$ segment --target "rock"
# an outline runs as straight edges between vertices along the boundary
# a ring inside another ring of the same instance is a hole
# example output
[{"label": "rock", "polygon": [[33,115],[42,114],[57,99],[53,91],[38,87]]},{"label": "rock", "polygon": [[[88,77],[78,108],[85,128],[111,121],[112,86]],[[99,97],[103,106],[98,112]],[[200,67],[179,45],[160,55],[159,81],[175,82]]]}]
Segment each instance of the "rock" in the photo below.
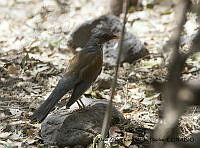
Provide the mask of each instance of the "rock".
[{"label": "rock", "polygon": [[[102,123],[104,118],[104,114],[106,109],[106,106],[108,102],[106,100],[102,100],[85,98],[86,99],[82,99],[82,100],[86,106],[87,107],[79,111],[75,111],[76,107],[77,109],[76,102],[75,104],[71,106],[69,110],[58,110],[53,114],[48,116],[44,121],[41,126],[41,135],[43,140],[45,144],[54,145],[58,145],[62,147],[66,146],[83,145],[87,145],[91,143],[94,137],[100,133],[101,133]],[[113,114],[111,122],[112,126],[119,122],[123,118],[117,110],[113,106],[113,111],[112,109]]]},{"label": "rock", "polygon": [[191,46],[192,42],[194,42],[197,37],[198,39],[199,33],[197,33],[199,32],[195,33],[191,35],[186,35],[180,38],[180,42],[181,46],[187,45]]},{"label": "rock", "polygon": [[122,25],[119,19],[113,15],[104,15],[97,18],[86,21],[80,25],[75,28],[70,34],[67,43],[68,47],[75,51],[77,49],[75,48],[81,47],[81,48],[85,46],[89,39],[91,35],[91,30],[95,28],[97,25],[104,24],[109,24],[109,25],[114,33],[119,33],[121,29]]},{"label": "rock", "polygon": [[[180,46],[182,47],[187,46],[187,48],[191,48],[194,43],[196,45],[193,47],[198,49],[200,45],[199,41],[200,39],[200,33],[198,30],[197,32],[191,35],[186,35],[181,37],[180,40]],[[163,48],[159,49],[159,51],[158,51],[162,56],[164,58],[165,62],[167,65],[171,62],[171,58],[173,53],[173,42],[171,40],[167,41],[164,45]],[[180,51],[181,54],[185,52],[181,51]],[[191,49],[194,50],[196,49]]]},{"label": "rock", "polygon": [[[148,54],[148,52],[146,48],[142,42],[138,40],[135,36],[130,33],[127,32],[125,35],[123,47],[123,51],[121,57],[121,63],[122,63],[126,62],[131,63],[136,60],[142,57],[143,57]],[[118,48],[116,45],[116,43],[119,41],[114,40],[109,42],[104,46],[104,63],[109,65],[110,66],[114,66],[116,63],[117,58]]]},{"label": "rock", "polygon": [[111,88],[112,82],[112,76],[108,75],[110,74],[101,73],[98,77],[96,81],[96,88],[99,89],[107,89]]},{"label": "rock", "polygon": [[[70,34],[68,40],[68,47],[72,49],[72,51],[76,52],[76,48],[83,48],[88,41],[91,35],[91,30],[95,28],[96,26],[101,24],[106,25],[108,25],[115,34],[119,34],[121,32],[122,24],[119,19],[119,18],[113,15],[109,14],[110,15],[104,15],[94,19],[85,22],[79,26],[74,29]],[[148,52],[146,48],[143,43],[132,34],[126,31],[125,36],[123,48],[124,49],[122,54],[121,63],[126,62],[132,63],[133,61],[138,59],[148,54]],[[112,66],[116,64],[117,52],[117,45],[118,41],[116,40],[111,40],[110,42],[106,43],[103,50],[104,50],[104,62],[109,65],[107,66]]]}]

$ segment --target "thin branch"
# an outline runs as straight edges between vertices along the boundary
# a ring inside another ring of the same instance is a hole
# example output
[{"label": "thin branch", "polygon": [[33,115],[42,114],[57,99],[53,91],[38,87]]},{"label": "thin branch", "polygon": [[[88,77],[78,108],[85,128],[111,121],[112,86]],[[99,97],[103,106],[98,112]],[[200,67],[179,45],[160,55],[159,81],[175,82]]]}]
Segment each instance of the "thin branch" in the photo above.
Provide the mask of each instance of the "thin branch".
[{"label": "thin branch", "polygon": [[[181,54],[180,53],[179,48],[180,44],[180,40],[181,34],[184,28],[184,25],[186,21],[186,13],[188,9],[190,4],[189,0],[179,0],[177,4],[176,13],[177,27],[174,33],[171,38],[172,47],[173,51],[172,61],[171,62],[168,69],[168,81],[166,84],[164,92],[165,101],[164,110],[164,121],[167,123],[159,124],[155,130],[154,137],[156,139],[161,139],[165,140],[167,138],[172,136],[176,137],[178,134],[177,126],[179,117],[182,115],[184,108],[184,103],[180,101],[179,93],[182,87],[181,74],[182,71],[184,67],[184,64],[187,58]],[[161,142],[156,141],[158,142],[153,143],[152,147],[160,148],[164,147],[164,142],[159,141]]]},{"label": "thin branch", "polygon": [[[183,58],[180,58],[181,56],[179,49],[180,44],[180,40],[181,34],[184,29],[184,25],[186,21],[186,13],[188,9],[189,5],[189,0],[179,0],[177,5],[178,5],[176,9],[176,13],[177,27],[174,33],[171,38],[171,42],[173,51],[172,62],[170,63],[168,71],[169,71],[168,78],[171,79],[177,80],[177,78],[180,78],[181,71],[183,68],[183,66],[180,61],[185,60],[187,59]],[[180,64],[177,64],[178,63]]]},{"label": "thin branch", "polygon": [[119,41],[119,50],[117,58],[117,63],[115,69],[115,73],[113,83],[112,82],[111,94],[108,106],[107,107],[103,123],[102,131],[101,136],[102,134],[102,141],[101,141],[99,146],[100,148],[104,148],[104,140],[106,137],[108,133],[109,128],[111,119],[112,117],[112,101],[114,97],[115,91],[116,86],[117,82],[118,71],[120,63],[121,54],[123,50],[123,42],[125,31],[125,27],[127,19],[126,17],[127,15],[127,10],[128,12],[127,8],[129,0],[124,0],[123,3],[123,13],[124,15],[123,20],[123,24],[121,33],[121,37]]}]

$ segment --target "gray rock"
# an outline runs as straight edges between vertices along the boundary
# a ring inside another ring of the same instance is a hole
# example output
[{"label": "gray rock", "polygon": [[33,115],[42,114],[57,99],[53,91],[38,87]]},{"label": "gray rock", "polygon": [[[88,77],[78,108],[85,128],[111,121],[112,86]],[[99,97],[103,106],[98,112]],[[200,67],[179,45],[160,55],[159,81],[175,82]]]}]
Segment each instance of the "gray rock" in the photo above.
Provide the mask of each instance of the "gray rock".
[{"label": "gray rock", "polygon": [[86,21],[80,25],[75,28],[70,34],[67,43],[68,47],[69,47],[76,52],[76,48],[81,47],[81,48],[85,46],[89,39],[90,38],[92,29],[94,29],[97,25],[104,24],[108,24],[111,28],[111,29],[114,33],[118,33],[121,29],[122,24],[121,23],[119,19],[116,16],[112,15],[104,15],[97,18],[90,20]]},{"label": "gray rock", "polygon": [[[106,109],[106,106],[108,102],[106,100],[102,100],[85,98],[86,99],[82,99],[82,100],[86,106],[87,107],[78,111],[74,109],[78,109],[77,108],[76,104],[72,105],[70,109],[68,110],[59,110],[57,111],[53,114],[47,117],[42,124],[41,129],[41,135],[43,140],[45,144],[54,145],[58,145],[62,147],[67,146],[82,145],[86,145],[91,143],[93,139],[97,134],[101,133],[102,123],[104,118],[104,114]],[[113,126],[114,125],[119,122],[123,118],[117,110],[113,107],[113,114],[111,122]]]},{"label": "gray rock", "polygon": [[197,37],[198,39],[199,33],[198,32],[196,33],[195,33],[191,35],[186,35],[180,38],[180,42],[181,46],[188,45],[186,44],[190,45],[192,44],[192,41],[193,43],[196,39]]},{"label": "gray rock", "polygon": [[[101,24],[106,25],[110,27],[112,32],[116,33],[114,34],[118,34],[121,32],[122,24],[119,19],[119,18],[113,15],[109,14],[110,15],[104,15],[94,19],[85,22],[79,26],[74,29],[70,34],[68,40],[68,46],[72,51],[76,52],[76,48],[81,48],[85,46],[85,45],[88,41],[91,35],[91,30],[95,28],[96,26]],[[143,43],[132,34],[126,31],[125,36],[123,48],[124,49],[122,54],[121,63],[126,62],[132,63],[133,61],[138,59],[148,54],[148,52],[146,48]],[[112,66],[116,64],[117,52],[118,49],[116,45],[118,41],[116,40],[112,40],[104,45],[104,62],[109,65],[107,66]]]},{"label": "gray rock", "polygon": [[[192,49],[192,50],[196,50],[197,49],[198,51],[198,49],[200,45],[199,41],[200,39],[200,33],[198,32],[195,33],[191,35],[186,35],[181,37],[180,40],[180,46],[183,47],[185,46],[192,47],[193,44],[195,44],[194,48],[196,48],[196,49]],[[163,48],[159,49],[159,51],[158,51],[162,56],[164,59],[166,64],[168,65],[171,61],[172,56],[173,52],[173,42],[171,40],[167,41],[164,45]],[[180,51],[180,53],[185,53],[182,51]]]},{"label": "gray rock", "polygon": [[[148,51],[142,42],[138,40],[135,36],[130,33],[126,32],[125,35],[123,47],[123,51],[121,57],[121,63],[122,63],[126,62],[131,63],[140,58],[143,57],[148,54]],[[116,63],[118,51],[118,47],[116,45],[118,41],[114,40],[113,40],[105,44],[103,51],[104,49],[104,63],[107,64],[109,65],[107,66],[114,66]]]},{"label": "gray rock", "polygon": [[107,89],[111,88],[112,82],[112,76],[108,75],[110,74],[101,73],[98,77],[96,81],[96,89]]}]

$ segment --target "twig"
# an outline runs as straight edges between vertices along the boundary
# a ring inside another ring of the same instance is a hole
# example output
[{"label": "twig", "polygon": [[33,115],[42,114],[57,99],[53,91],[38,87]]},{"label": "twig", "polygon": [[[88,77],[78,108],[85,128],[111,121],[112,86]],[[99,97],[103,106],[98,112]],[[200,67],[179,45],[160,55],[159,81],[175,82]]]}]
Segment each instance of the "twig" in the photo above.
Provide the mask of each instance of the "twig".
[{"label": "twig", "polygon": [[121,33],[121,37],[119,41],[119,50],[117,58],[117,63],[115,69],[115,73],[111,89],[111,94],[109,102],[107,106],[107,107],[103,123],[102,131],[101,136],[102,134],[102,141],[101,141],[99,146],[100,148],[104,148],[104,139],[105,139],[108,132],[109,126],[110,126],[110,122],[112,117],[112,102],[115,92],[116,84],[117,82],[118,70],[120,63],[121,54],[123,50],[123,42],[125,31],[125,25],[127,20],[126,15],[127,17],[127,8],[129,0],[124,0],[123,3],[123,13],[124,15],[123,20],[123,24]]},{"label": "twig", "polygon": [[[179,49],[180,43],[180,39],[181,35],[186,19],[186,13],[188,9],[189,5],[189,0],[180,0],[177,2],[176,17],[177,23],[177,27],[174,33],[171,38],[172,47],[173,51],[172,61],[169,65],[168,72],[168,81],[165,86],[164,95],[165,99],[164,112],[164,120],[166,123],[161,124],[157,126],[154,133],[154,137],[155,139],[159,139],[166,140],[166,138],[171,137],[176,137],[178,134],[177,126],[179,117],[183,114],[184,106],[184,104],[180,97],[178,93],[180,92],[182,88],[181,73],[184,67],[184,64],[187,58],[187,57],[181,54],[180,53]],[[156,141],[158,142],[153,143],[152,147],[160,148],[164,147],[164,142],[159,141],[161,142]]]}]

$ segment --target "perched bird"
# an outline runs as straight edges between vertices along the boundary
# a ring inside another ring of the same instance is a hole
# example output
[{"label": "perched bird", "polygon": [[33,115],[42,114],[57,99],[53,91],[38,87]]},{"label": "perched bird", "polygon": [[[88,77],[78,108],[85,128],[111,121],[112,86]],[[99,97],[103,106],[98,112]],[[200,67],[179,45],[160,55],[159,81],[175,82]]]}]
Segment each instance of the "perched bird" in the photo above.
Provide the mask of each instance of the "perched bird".
[{"label": "perched bird", "polygon": [[[31,118],[31,121],[35,121],[42,122],[60,99],[65,95],[68,91],[73,90],[71,97],[69,98],[67,103],[66,106],[68,109],[74,102],[75,104],[76,100],[80,108],[81,105],[78,102],[79,97],[87,90],[96,79],[100,73],[102,68],[103,60],[103,53],[102,48],[104,43],[110,40],[119,38],[119,36],[113,34],[108,28],[102,28],[104,27],[96,29],[98,28],[92,30],[92,34],[88,42],[82,50],[81,50],[69,61],[69,65],[64,75],[50,95],[45,101],[34,113]],[[85,105],[81,102],[83,107]]]}]

